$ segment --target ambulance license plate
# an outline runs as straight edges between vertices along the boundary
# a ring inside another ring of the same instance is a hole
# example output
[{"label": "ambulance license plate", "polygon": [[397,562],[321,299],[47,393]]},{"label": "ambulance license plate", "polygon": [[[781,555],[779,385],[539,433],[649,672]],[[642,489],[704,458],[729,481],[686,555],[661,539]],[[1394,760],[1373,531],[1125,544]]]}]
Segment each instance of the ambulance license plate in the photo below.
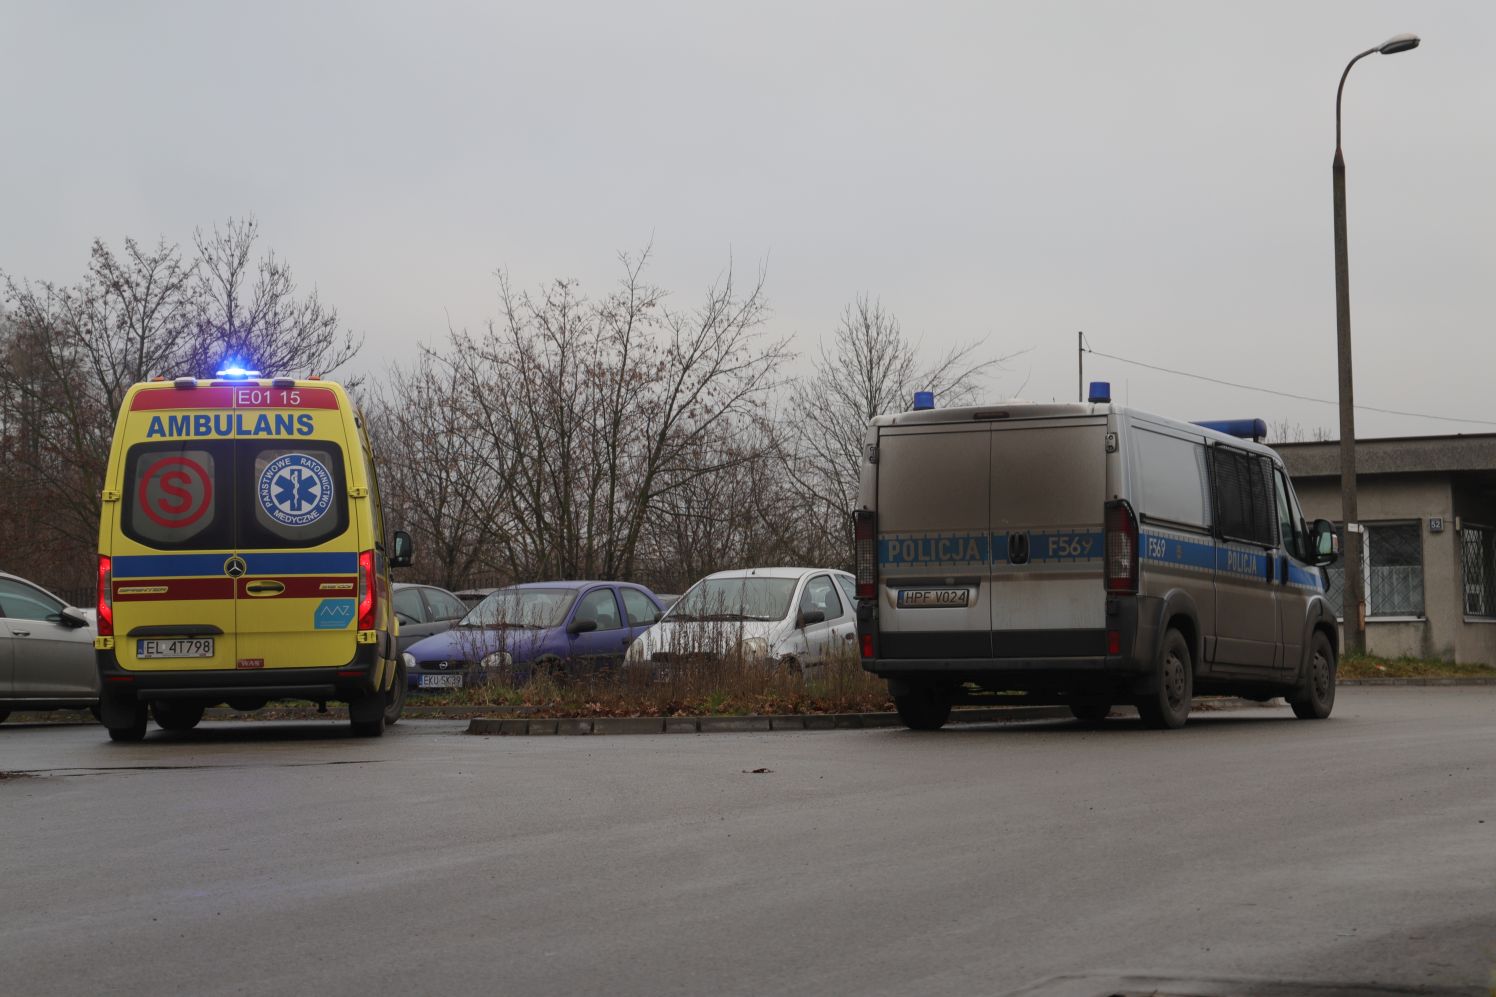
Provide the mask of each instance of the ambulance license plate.
[{"label": "ambulance license plate", "polygon": [[461,688],[463,684],[463,676],[459,674],[424,674],[420,676],[419,688]]},{"label": "ambulance license plate", "polygon": [[215,638],[192,638],[190,639],[138,639],[136,656],[141,659],[150,658],[206,658],[213,657],[215,653]]},{"label": "ambulance license plate", "polygon": [[970,588],[911,588],[897,590],[897,607],[902,608],[964,608],[969,606],[971,592]]}]

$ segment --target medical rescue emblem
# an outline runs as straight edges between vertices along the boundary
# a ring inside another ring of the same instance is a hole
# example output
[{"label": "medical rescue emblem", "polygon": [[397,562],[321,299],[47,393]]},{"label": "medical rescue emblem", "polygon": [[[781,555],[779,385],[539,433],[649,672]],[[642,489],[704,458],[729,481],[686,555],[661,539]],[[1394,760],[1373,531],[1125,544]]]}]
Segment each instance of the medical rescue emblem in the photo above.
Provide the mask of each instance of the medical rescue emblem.
[{"label": "medical rescue emblem", "polygon": [[271,462],[260,475],[258,485],[259,502],[265,513],[278,523],[290,527],[303,527],[318,521],[332,505],[334,488],[331,474],[321,462],[305,454],[285,454]]}]

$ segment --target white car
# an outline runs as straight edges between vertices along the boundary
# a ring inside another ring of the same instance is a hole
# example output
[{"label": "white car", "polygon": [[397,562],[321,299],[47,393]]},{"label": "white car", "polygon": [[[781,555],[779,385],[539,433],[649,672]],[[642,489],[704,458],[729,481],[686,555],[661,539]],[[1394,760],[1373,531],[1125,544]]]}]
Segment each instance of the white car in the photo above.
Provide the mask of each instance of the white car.
[{"label": "white car", "polygon": [[714,659],[731,656],[796,664],[803,668],[818,665],[833,652],[856,654],[855,591],[854,577],[843,571],[822,568],[778,567],[718,572],[701,579],[674,603],[660,621],[630,644],[625,663],[632,666],[694,658]]},{"label": "white car", "polygon": [[99,675],[94,652],[97,610],[73,608],[51,593],[18,576],[0,573],[0,722],[15,710],[96,709],[99,697]]}]

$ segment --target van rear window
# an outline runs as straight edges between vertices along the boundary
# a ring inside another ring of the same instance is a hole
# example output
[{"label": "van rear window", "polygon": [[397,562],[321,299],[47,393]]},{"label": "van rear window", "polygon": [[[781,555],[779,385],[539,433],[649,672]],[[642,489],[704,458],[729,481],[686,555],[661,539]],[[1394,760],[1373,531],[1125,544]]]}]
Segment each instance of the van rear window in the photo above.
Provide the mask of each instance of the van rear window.
[{"label": "van rear window", "polygon": [[126,459],[122,522],[125,534],[138,542],[161,549],[218,548],[233,546],[233,443],[189,441],[141,444],[131,448]]},{"label": "van rear window", "polygon": [[269,549],[314,546],[342,534],[350,523],[342,450],[335,442],[309,440],[266,442],[247,440],[206,441],[190,440],[137,444],[128,451],[124,468],[125,484],[121,498],[123,532],[130,538],[158,550]]}]

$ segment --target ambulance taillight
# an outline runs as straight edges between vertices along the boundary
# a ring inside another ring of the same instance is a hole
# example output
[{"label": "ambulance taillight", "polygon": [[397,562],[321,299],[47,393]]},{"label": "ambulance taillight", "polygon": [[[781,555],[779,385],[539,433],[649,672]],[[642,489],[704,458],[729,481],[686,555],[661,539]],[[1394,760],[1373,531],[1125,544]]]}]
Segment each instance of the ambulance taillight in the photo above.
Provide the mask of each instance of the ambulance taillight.
[{"label": "ambulance taillight", "polygon": [[106,555],[99,555],[98,562],[97,607],[97,635],[102,636],[113,636],[112,597],[112,559]]},{"label": "ambulance taillight", "polygon": [[370,549],[359,554],[358,599],[358,619],[357,630],[376,630],[376,608],[377,594],[375,567],[375,552]]},{"label": "ambulance taillight", "polygon": [[876,600],[877,571],[876,556],[876,514],[868,510],[858,510],[853,512],[854,530],[856,581],[856,595],[859,600]]},{"label": "ambulance taillight", "polygon": [[1130,505],[1124,501],[1107,502],[1105,513],[1105,538],[1104,543],[1105,587],[1108,592],[1120,594],[1135,594],[1138,589],[1138,537],[1137,520]]}]

